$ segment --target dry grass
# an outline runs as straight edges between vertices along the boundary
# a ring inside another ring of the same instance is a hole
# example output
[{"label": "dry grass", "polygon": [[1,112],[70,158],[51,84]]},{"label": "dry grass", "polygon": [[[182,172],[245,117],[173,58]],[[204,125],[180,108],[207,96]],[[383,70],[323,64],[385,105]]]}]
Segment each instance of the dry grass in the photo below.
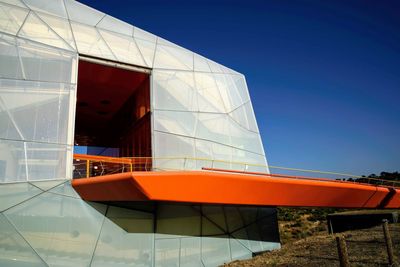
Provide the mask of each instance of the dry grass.
[{"label": "dry grass", "polygon": [[[336,243],[334,237],[325,233],[286,243],[282,247],[282,249],[262,254],[249,260],[239,261],[235,261],[224,266],[229,267],[275,266],[282,266],[299,267],[307,266],[311,267],[315,266],[319,267],[330,266],[339,266]],[[352,231],[343,233],[346,240],[351,266],[388,266],[387,261],[386,247],[381,226],[369,229]],[[395,256],[400,260],[400,224],[390,225],[391,234],[394,246]]]}]

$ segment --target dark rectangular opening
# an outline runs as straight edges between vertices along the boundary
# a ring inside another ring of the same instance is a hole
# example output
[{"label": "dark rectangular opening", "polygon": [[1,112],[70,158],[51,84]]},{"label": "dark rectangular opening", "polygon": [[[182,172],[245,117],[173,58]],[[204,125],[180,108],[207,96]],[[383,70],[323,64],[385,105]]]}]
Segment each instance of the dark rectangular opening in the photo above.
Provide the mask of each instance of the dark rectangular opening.
[{"label": "dark rectangular opening", "polygon": [[121,68],[105,64],[100,64],[80,59],[78,70],[77,97],[75,133],[75,154],[84,154],[118,157],[151,157],[150,101],[150,87],[149,74],[143,72],[135,71],[125,68]]}]

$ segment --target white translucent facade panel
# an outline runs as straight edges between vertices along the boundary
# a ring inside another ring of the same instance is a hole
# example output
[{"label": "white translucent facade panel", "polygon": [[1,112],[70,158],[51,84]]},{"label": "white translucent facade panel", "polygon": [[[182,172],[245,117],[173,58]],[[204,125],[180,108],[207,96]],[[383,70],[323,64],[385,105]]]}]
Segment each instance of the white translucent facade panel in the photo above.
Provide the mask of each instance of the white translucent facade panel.
[{"label": "white translucent facade panel", "polygon": [[194,54],[194,71],[205,72],[211,72],[211,70],[207,62],[207,59],[195,53]]},{"label": "white translucent facade panel", "polygon": [[158,43],[157,45],[155,58],[154,63],[154,68],[166,69],[179,70],[193,70],[193,53],[185,49],[178,46],[173,46],[163,45]]},{"label": "white translucent facade panel", "polygon": [[197,237],[187,237],[185,238],[181,238],[180,241],[181,245],[180,254],[180,267],[201,267],[203,266],[201,260],[201,238]]},{"label": "white translucent facade panel", "polygon": [[157,36],[144,30],[137,27],[134,27],[133,34],[134,37],[139,39],[144,40],[155,43],[157,39]]},{"label": "white translucent facade panel", "polygon": [[252,251],[250,250],[241,243],[240,241],[233,238],[230,238],[229,240],[230,244],[230,248],[232,261],[235,260],[239,260],[248,259],[252,257]]},{"label": "white translucent facade panel", "polygon": [[117,59],[112,52],[96,28],[82,24],[76,23],[71,22],[71,24],[76,43],[78,50],[80,54],[95,56],[106,59],[117,60]]},{"label": "white translucent facade panel", "polygon": [[157,131],[169,133],[173,133],[178,135],[182,135],[192,137],[194,136],[196,124],[197,124],[197,118],[198,114],[189,112],[181,112],[158,110],[153,111],[154,123],[154,129]]},{"label": "white translucent facade panel", "polygon": [[[91,266],[96,267],[104,267],[113,266],[117,267],[134,266],[152,266],[153,256],[153,239],[154,235],[152,232],[153,225],[152,214],[143,212],[119,208],[110,206],[105,220],[97,244],[92,261]],[[120,227],[126,225],[130,228],[125,229]]]},{"label": "white translucent facade panel", "polygon": [[196,130],[196,136],[197,138],[216,142],[221,144],[230,145],[232,144],[230,134],[230,123],[226,114],[206,113],[199,113],[198,118],[198,124]]},{"label": "white translucent facade panel", "polygon": [[255,117],[251,103],[252,102],[248,102],[233,111],[229,114],[233,119],[236,122],[243,127],[249,130],[250,131],[256,132],[258,133],[259,132]]},{"label": "white translucent facade panel", "polygon": [[24,3],[30,8],[35,11],[39,11],[51,14],[53,14],[60,17],[67,18],[67,14],[65,8],[63,0],[53,0],[49,1],[45,0],[23,0]]},{"label": "white translucent facade panel", "polygon": [[218,266],[224,263],[227,263],[231,261],[231,257],[229,241],[229,237],[225,235],[215,237],[202,237],[202,248],[201,252],[202,256],[202,261],[205,266]]},{"label": "white translucent facade panel", "polygon": [[61,184],[66,182],[66,180],[64,179],[60,180],[56,180],[46,181],[38,181],[30,182],[30,184],[34,185],[34,186],[39,188],[44,191],[47,191]]},{"label": "white translucent facade panel", "polygon": [[50,189],[49,192],[65,196],[76,198],[80,199],[81,198],[79,194],[75,191],[71,184],[70,180],[67,181],[55,187]]},{"label": "white translucent facade panel", "polygon": [[18,51],[17,42],[15,38],[9,36],[4,34],[0,34],[0,57],[1,61],[0,68],[0,77],[3,78],[18,79],[22,79],[24,76],[21,61],[18,55]]},{"label": "white translucent facade panel", "polygon": [[32,199],[4,212],[6,216],[12,223],[23,237],[48,265],[53,266],[89,266],[97,239],[100,233],[100,229],[104,219],[105,206],[93,203],[90,205],[81,200],[48,193],[44,193]]},{"label": "white translucent facade panel", "polygon": [[194,169],[195,164],[194,157],[194,152],[195,148],[194,143],[194,139],[192,138],[154,131],[153,134],[153,167],[157,170],[171,170]]},{"label": "white translucent facade panel", "polygon": [[11,207],[37,195],[43,192],[38,188],[28,183],[11,183],[9,184],[4,184],[0,185],[0,212],[1,212]]},{"label": "white translucent facade panel", "polygon": [[11,223],[7,219],[3,214],[0,214],[0,266],[15,267],[25,266],[38,267],[43,267],[48,266],[38,255],[23,238],[15,229]]},{"label": "white translucent facade panel", "polygon": [[24,78],[28,80],[43,81],[67,83],[76,83],[77,59],[76,53],[52,48],[27,41],[19,39],[18,42],[19,47],[18,47],[20,59],[23,69]]},{"label": "white translucent facade panel", "polygon": [[151,68],[153,67],[154,58],[155,54],[156,43],[147,40],[143,40],[138,38],[135,38],[136,43],[148,67]]},{"label": "white translucent facade panel", "polygon": [[16,35],[23,23],[25,19],[28,14],[29,10],[27,9],[2,3],[0,1],[0,31],[14,35]]},{"label": "white translucent facade panel", "polygon": [[69,16],[69,19],[73,21],[83,23],[88,25],[93,26],[97,25],[105,15],[105,14],[97,10],[73,0],[64,0],[65,5]]},{"label": "white translucent facade panel", "polygon": [[27,181],[27,172],[26,161],[25,146],[24,142],[20,141],[4,140],[0,138],[0,163],[1,161],[0,170],[0,183],[8,182],[12,182]]},{"label": "white translucent facade panel", "polygon": [[198,96],[197,98],[199,111],[202,112],[209,112],[226,113],[227,111],[223,100],[219,90],[215,79],[213,74],[207,73],[195,72],[195,85],[197,90]]},{"label": "white translucent facade panel", "polygon": [[18,34],[18,36],[32,40],[41,43],[48,45],[62,48],[68,50],[72,50],[74,49],[70,46],[59,36],[48,26],[34,13],[30,12]]},{"label": "white translucent facade panel", "polygon": [[1,0],[1,2],[6,3],[8,4],[17,6],[26,8],[26,5],[25,4],[20,1],[22,0]]},{"label": "white translucent facade panel", "polygon": [[111,31],[125,35],[131,37],[133,36],[133,26],[120,20],[108,15],[105,15],[101,20],[96,26],[96,27],[110,31]]},{"label": "white translucent facade panel", "polygon": [[194,83],[194,74],[191,72],[185,72],[154,70],[152,75],[153,81],[152,87],[153,105],[155,109],[183,111],[198,111],[197,98],[197,90]]},{"label": "white translucent facade panel", "polygon": [[169,238],[165,239],[156,239],[155,242],[155,266],[179,266],[180,246],[180,239],[176,238],[172,239],[173,238]]},{"label": "white translucent facade panel", "polygon": [[74,86],[56,83],[25,81],[0,79],[0,114],[2,129],[0,129],[0,138],[65,144],[71,143],[73,141],[68,139],[71,130],[67,127],[71,126],[70,104],[75,98],[75,94]]},{"label": "white translucent facade panel", "polygon": [[140,66],[144,66],[147,67],[146,63],[133,37],[115,33],[108,31],[103,30],[99,30],[100,34],[104,39],[107,44],[111,49],[118,61],[132,64]]},{"label": "white translucent facade panel", "polygon": [[47,14],[38,12],[35,13],[46,23],[46,24],[50,26],[53,31],[59,36],[74,50],[76,50],[76,47],[74,38],[69,21],[66,19],[61,18]]},{"label": "white translucent facade panel", "polygon": [[39,143],[27,142],[25,143],[26,149],[27,161],[26,162],[28,170],[28,179],[33,181],[38,180],[63,179],[64,178],[71,179],[72,158],[73,148],[72,146],[66,145]]},{"label": "white translucent facade panel", "polygon": [[236,108],[243,104],[249,100],[247,93],[247,88],[241,80],[242,77],[237,75],[219,74],[214,74],[214,77],[222,99],[227,112],[230,112]]}]

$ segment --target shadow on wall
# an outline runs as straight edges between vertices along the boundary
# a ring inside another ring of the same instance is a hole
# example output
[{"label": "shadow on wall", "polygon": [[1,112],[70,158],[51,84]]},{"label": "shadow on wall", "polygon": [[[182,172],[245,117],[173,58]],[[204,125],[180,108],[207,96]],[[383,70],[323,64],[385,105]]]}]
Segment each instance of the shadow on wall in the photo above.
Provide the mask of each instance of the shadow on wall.
[{"label": "shadow on wall", "polygon": [[280,242],[277,221],[277,213],[275,208],[243,206],[200,205],[184,204],[169,204],[153,202],[112,202],[105,216],[128,233],[156,233],[162,235],[170,235],[194,237],[229,237],[256,241],[271,242]]}]

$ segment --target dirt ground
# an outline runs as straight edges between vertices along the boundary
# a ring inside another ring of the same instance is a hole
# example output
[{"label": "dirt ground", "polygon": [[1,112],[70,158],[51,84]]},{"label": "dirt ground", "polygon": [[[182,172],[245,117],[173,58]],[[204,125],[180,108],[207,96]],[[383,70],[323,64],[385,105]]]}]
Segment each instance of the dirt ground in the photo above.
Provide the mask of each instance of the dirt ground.
[{"label": "dirt ground", "polygon": [[[281,249],[261,254],[249,260],[237,261],[224,265],[226,267],[249,267],[258,266],[303,267],[305,266],[310,267],[339,266],[336,242],[335,243],[334,236],[326,234],[320,234],[284,244]],[[342,233],[345,237],[351,266],[388,266],[386,247],[381,226],[373,228],[346,232]],[[397,264],[400,259],[400,224],[390,224],[390,229]]]}]

